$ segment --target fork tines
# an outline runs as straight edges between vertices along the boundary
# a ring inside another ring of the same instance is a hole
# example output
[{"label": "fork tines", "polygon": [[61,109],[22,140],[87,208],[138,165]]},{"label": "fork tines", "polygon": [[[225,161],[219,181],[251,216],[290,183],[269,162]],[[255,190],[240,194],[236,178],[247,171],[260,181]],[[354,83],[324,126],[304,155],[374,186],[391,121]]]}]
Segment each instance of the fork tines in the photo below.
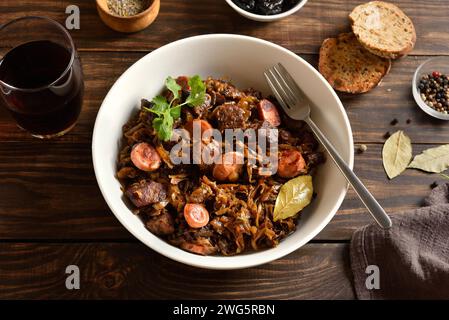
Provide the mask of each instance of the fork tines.
[{"label": "fork tines", "polygon": [[[304,94],[295,81],[282,64],[278,62],[278,64],[268,69],[264,73],[265,77],[270,87],[281,106],[288,115],[293,118],[300,118],[304,116],[298,114],[299,110],[302,107],[309,107],[304,97]],[[293,111],[298,111],[298,112],[291,112]]]}]

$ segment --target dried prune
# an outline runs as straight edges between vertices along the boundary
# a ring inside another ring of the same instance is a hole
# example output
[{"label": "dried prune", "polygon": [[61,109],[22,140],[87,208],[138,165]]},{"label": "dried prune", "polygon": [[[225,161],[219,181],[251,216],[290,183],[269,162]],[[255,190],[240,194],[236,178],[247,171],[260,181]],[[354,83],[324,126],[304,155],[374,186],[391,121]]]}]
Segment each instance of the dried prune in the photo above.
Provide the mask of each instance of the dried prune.
[{"label": "dried prune", "polygon": [[284,0],[259,0],[257,3],[256,7],[257,13],[267,15],[272,15],[281,13],[283,8],[283,4]]},{"label": "dried prune", "polygon": [[256,0],[233,0],[233,2],[239,6],[241,8],[247,11],[252,12],[255,10],[256,4]]},{"label": "dried prune", "polygon": [[300,0],[231,0],[241,8],[247,11],[258,14],[265,15],[273,15],[281,13],[289,10],[299,3]]}]

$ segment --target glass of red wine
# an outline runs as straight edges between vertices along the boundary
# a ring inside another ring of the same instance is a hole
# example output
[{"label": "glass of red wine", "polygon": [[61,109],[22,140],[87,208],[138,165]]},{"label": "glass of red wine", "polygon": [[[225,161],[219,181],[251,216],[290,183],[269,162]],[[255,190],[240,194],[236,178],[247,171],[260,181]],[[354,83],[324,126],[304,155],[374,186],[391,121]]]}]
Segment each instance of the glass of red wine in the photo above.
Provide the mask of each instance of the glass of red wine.
[{"label": "glass of red wine", "polygon": [[82,69],[72,38],[65,28],[55,21],[48,18],[28,16],[16,19],[0,26],[0,99],[13,116],[19,126],[30,133],[35,137],[45,139],[61,136],[71,130],[75,125],[81,110],[84,89]]}]

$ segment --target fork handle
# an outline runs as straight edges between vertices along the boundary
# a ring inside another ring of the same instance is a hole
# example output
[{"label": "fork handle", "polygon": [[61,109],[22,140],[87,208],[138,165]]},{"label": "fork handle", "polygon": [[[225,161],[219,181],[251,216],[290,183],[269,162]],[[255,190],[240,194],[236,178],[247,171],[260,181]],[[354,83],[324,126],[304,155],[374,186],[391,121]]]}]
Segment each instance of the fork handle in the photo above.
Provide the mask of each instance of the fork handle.
[{"label": "fork handle", "polygon": [[381,206],[364,185],[351,169],[341,157],[338,152],[329,140],[324,135],[321,131],[311,119],[308,118],[304,120],[309,126],[319,141],[325,148],[331,157],[355,191],[374,219],[382,228],[387,229],[392,226],[392,222],[390,218]]}]

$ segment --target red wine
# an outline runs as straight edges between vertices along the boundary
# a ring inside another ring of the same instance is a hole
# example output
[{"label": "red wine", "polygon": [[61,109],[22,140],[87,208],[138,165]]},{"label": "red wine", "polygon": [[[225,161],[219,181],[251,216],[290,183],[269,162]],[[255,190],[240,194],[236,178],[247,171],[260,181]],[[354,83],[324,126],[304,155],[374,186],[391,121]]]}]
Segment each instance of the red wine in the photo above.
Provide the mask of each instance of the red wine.
[{"label": "red wine", "polygon": [[84,88],[80,63],[76,57],[70,69],[64,74],[70,64],[71,52],[64,47],[54,42],[43,40],[25,43],[8,52],[0,63],[0,80],[17,90],[2,86],[1,94],[6,105],[19,126],[35,135],[42,136],[54,135],[62,132],[74,125],[81,111]]}]

